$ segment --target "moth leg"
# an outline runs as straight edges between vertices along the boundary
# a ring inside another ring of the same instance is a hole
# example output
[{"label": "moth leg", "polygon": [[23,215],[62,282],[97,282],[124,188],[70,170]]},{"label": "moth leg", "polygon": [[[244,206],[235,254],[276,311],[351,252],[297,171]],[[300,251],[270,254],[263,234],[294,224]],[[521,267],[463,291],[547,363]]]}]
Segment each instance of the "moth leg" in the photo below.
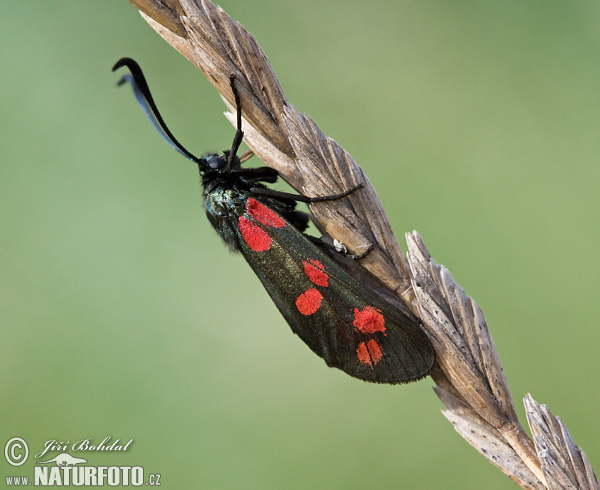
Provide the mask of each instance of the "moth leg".
[{"label": "moth leg", "polygon": [[251,188],[250,190],[253,194],[276,198],[277,199],[286,199],[300,202],[309,203],[320,202],[340,199],[363,187],[362,183],[355,186],[343,192],[336,194],[325,196],[310,197],[297,194],[288,193],[266,188]]},{"label": "moth leg", "polygon": [[260,181],[268,183],[274,183],[278,180],[279,175],[277,171],[269,167],[263,167],[239,168],[232,169],[231,174],[234,175],[241,175],[246,179],[253,182]]},{"label": "moth leg", "polygon": [[307,199],[306,201],[302,200],[300,201],[309,203],[316,202],[320,202],[340,199],[347,196],[352,193],[359,189],[363,188],[363,184],[358,184],[354,186],[347,190],[337,194],[326,196],[318,196],[314,197],[300,196],[303,198]]},{"label": "moth leg", "polygon": [[227,156],[227,164],[226,168],[228,173],[230,173],[233,167],[237,152],[242,142],[244,134],[242,130],[242,108],[240,98],[235,83],[235,74],[230,74],[230,86],[234,96],[237,115],[237,129],[230,149]]}]

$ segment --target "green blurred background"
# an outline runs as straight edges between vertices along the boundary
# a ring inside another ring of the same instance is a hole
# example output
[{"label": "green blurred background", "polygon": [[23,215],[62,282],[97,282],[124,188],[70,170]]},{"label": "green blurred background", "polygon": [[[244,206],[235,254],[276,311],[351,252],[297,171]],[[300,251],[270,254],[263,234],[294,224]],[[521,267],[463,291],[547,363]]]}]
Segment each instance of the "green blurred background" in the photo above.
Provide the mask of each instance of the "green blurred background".
[{"label": "green blurred background", "polygon": [[[117,90],[110,68],[121,55],[135,57],[145,69],[159,106],[177,137],[196,153],[227,148],[233,135],[220,98],[201,73],[161,39],[127,2],[34,1],[0,3],[1,75],[0,215],[1,439],[25,437],[33,455],[47,440],[135,439],[128,453],[88,455],[91,464],[143,465],[147,473],[162,473],[162,488],[509,488],[512,483],[466,444],[443,417],[430,380],[399,387],[368,385],[329,369],[293,335],[241,257],[229,254],[203,216],[197,170],[160,140],[136,106],[130,90]],[[600,100],[600,6],[599,2],[345,1],[222,0],[222,7],[257,37],[270,59],[290,100],[350,152],[375,184],[401,244],[404,232],[418,229],[433,255],[483,307],[522,418],[521,398],[528,392],[560,416],[593,463],[600,465],[597,308],[600,226],[598,215]],[[0,474],[32,474],[32,461],[15,470],[2,460]]]}]

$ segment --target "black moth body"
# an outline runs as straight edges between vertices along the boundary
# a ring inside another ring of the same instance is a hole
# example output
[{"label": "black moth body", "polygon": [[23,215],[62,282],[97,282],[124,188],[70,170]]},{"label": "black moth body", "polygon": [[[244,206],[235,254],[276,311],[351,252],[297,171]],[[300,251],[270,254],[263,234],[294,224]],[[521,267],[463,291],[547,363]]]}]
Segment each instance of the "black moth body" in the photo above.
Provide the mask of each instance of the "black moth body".
[{"label": "black moth body", "polygon": [[241,126],[241,106],[232,75],[231,86],[236,99],[238,127],[232,148],[222,154],[210,154],[197,158],[184,149],[167,128],[155,105],[141,70],[135,61],[123,57],[112,70],[126,65],[131,71],[118,82],[130,81],[140,103],[162,136],[178,151],[198,164],[203,190],[205,209],[209,221],[231,250],[241,252],[256,274],[293,331],[329,366],[338,368],[352,376],[366,381],[385,383],[403,383],[420,379],[429,373],[435,361],[435,353],[429,340],[416,321],[355,280],[329,256],[323,244],[303,233],[308,226],[308,216],[296,209],[296,201],[308,202],[341,198],[356,189],[334,196],[310,198],[282,193],[267,188],[266,184],[275,182],[279,176],[276,171],[267,167],[242,169],[240,158],[236,154],[243,137]]}]

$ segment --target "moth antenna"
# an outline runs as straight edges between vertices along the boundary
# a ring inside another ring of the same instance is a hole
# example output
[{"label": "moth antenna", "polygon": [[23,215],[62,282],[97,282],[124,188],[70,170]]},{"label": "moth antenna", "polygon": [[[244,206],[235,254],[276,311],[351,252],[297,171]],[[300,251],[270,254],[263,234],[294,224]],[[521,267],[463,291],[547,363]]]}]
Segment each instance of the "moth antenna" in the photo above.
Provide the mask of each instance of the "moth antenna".
[{"label": "moth antenna", "polygon": [[144,75],[140,67],[137,62],[130,58],[124,57],[119,60],[112,68],[113,72],[124,65],[130,70],[131,74],[124,74],[116,85],[120,86],[126,83],[130,83],[133,89],[136,99],[156,130],[165,141],[173,148],[180,153],[196,163],[200,163],[199,159],[188,151],[175,137],[169,129],[163,119],[154,101]]}]

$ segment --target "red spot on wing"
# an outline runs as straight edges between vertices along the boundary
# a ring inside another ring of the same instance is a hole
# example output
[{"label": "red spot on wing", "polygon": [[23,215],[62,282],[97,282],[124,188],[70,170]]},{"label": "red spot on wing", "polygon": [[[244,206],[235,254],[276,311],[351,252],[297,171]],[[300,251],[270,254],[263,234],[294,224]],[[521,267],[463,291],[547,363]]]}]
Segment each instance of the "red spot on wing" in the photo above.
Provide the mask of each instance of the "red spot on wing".
[{"label": "red spot on wing", "polygon": [[373,338],[368,341],[359,343],[356,352],[359,362],[371,365],[376,364],[383,358],[383,353],[379,344]]},{"label": "red spot on wing", "polygon": [[261,228],[244,217],[240,217],[238,223],[239,228],[244,240],[251,250],[261,252],[269,250],[271,242],[271,239],[267,233]]},{"label": "red spot on wing", "polygon": [[325,272],[325,266],[317,260],[310,259],[302,262],[305,274],[307,275],[311,282],[318,286],[327,287],[330,285],[328,284],[329,276]]},{"label": "red spot on wing", "polygon": [[299,296],[296,300],[296,306],[300,313],[306,316],[310,315],[314,313],[320,308],[322,299],[322,294],[316,289],[312,288],[307,290]]},{"label": "red spot on wing", "polygon": [[378,310],[368,305],[361,311],[357,308],[354,309],[354,319],[353,326],[361,332],[365,334],[372,334],[376,332],[385,332],[385,321],[384,316]]},{"label": "red spot on wing", "polygon": [[276,213],[263,204],[251,198],[249,198],[246,203],[246,209],[248,214],[264,225],[276,228],[282,228],[286,226],[285,221]]}]

